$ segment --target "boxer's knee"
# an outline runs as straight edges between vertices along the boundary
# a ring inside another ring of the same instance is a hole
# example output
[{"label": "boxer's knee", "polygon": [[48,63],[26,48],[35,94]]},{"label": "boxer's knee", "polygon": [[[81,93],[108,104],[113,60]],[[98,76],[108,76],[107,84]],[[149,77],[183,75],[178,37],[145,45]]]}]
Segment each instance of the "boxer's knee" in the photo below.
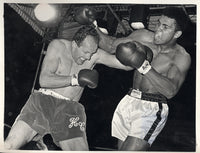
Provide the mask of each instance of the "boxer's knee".
[{"label": "boxer's knee", "polygon": [[10,135],[9,137],[7,137],[4,143],[4,148],[8,150],[14,149],[18,149],[17,148],[14,144],[16,144],[15,140],[16,142],[17,140],[16,139],[11,137]]},{"label": "boxer's knee", "polygon": [[37,133],[36,131],[35,131],[26,124],[25,122],[21,121],[17,121],[12,127],[6,139],[5,138],[4,147],[7,149],[18,149],[25,144],[31,141],[33,138]]},{"label": "boxer's knee", "polygon": [[4,143],[4,148],[8,150],[10,150],[12,148],[10,143],[6,141]]},{"label": "boxer's knee", "polygon": [[62,149],[62,150],[71,151],[88,151],[89,149],[87,142],[83,137],[76,137],[78,138],[73,138],[68,140],[60,141],[59,144]]}]

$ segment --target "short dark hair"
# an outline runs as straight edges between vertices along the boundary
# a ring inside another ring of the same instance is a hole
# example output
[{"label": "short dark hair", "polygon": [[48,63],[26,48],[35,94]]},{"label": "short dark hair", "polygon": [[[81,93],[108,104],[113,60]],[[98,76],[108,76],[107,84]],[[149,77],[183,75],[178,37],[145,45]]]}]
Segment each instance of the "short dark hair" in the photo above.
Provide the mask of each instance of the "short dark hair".
[{"label": "short dark hair", "polygon": [[167,7],[163,10],[162,15],[163,15],[173,19],[175,19],[176,23],[176,30],[180,31],[179,30],[183,32],[186,28],[189,21],[188,15],[187,15],[183,9],[184,8],[174,7]]},{"label": "short dark hair", "polygon": [[89,35],[94,37],[95,40],[98,44],[99,38],[99,36],[97,32],[94,28],[94,27],[88,25],[84,25],[86,26],[81,27],[75,34],[73,38],[73,40],[78,44],[76,45],[80,46],[82,42],[83,42],[86,37],[87,36]]}]

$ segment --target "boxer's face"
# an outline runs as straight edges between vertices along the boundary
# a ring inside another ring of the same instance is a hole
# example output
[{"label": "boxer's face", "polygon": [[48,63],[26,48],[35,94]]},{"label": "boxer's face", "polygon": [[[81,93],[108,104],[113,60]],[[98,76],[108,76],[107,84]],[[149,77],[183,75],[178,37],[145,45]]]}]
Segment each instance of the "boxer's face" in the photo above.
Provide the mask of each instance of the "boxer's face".
[{"label": "boxer's face", "polygon": [[76,44],[76,48],[74,54],[74,60],[75,60],[77,64],[81,65],[82,64],[87,60],[90,60],[93,54],[96,53],[98,47],[97,43],[94,38],[95,37],[93,37],[89,35],[88,35],[83,41],[80,46],[77,46]]},{"label": "boxer's face", "polygon": [[174,38],[176,31],[176,21],[173,19],[166,16],[163,16],[163,15],[159,18],[154,35],[154,43],[157,44],[162,45],[167,44],[175,39],[175,36]]}]

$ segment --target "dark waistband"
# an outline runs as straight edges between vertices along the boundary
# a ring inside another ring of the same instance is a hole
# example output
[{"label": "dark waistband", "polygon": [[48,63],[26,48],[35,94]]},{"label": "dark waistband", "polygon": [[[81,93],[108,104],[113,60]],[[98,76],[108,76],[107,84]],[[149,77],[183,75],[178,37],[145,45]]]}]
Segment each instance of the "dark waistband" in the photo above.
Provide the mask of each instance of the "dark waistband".
[{"label": "dark waistband", "polygon": [[167,103],[167,98],[161,94],[157,94],[149,93],[141,92],[141,91],[130,88],[129,92],[128,93],[129,96],[137,98],[144,100],[155,102],[163,103]]}]

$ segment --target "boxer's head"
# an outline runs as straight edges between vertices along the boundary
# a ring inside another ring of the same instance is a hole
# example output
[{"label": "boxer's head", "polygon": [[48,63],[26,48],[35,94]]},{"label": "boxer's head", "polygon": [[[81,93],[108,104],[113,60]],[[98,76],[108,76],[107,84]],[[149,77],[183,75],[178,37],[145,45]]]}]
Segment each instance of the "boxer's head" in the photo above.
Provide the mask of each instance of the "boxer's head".
[{"label": "boxer's head", "polygon": [[178,37],[179,38],[182,34],[182,33],[185,29],[188,21],[188,18],[182,8],[172,7],[168,7],[164,9],[162,14],[160,18],[158,19],[158,23],[155,32],[154,39],[154,43],[162,45],[174,43]]},{"label": "boxer's head", "polygon": [[83,64],[86,60],[90,60],[92,55],[96,52],[98,47],[99,37],[97,31],[91,26],[83,26],[83,27],[79,29],[76,33],[73,38],[72,45],[72,54],[74,59],[77,64]]},{"label": "boxer's head", "polygon": [[173,7],[168,7],[164,9],[162,13],[162,15],[163,15],[175,20],[176,28],[177,31],[182,31],[182,32],[186,29],[189,19],[185,12],[184,12],[183,8]]},{"label": "boxer's head", "polygon": [[73,38],[73,42],[74,40],[79,47],[80,47],[82,42],[83,42],[85,38],[89,35],[93,37],[96,43],[98,43],[99,39],[99,37],[97,31],[91,26],[84,26],[78,30],[75,34]]}]

